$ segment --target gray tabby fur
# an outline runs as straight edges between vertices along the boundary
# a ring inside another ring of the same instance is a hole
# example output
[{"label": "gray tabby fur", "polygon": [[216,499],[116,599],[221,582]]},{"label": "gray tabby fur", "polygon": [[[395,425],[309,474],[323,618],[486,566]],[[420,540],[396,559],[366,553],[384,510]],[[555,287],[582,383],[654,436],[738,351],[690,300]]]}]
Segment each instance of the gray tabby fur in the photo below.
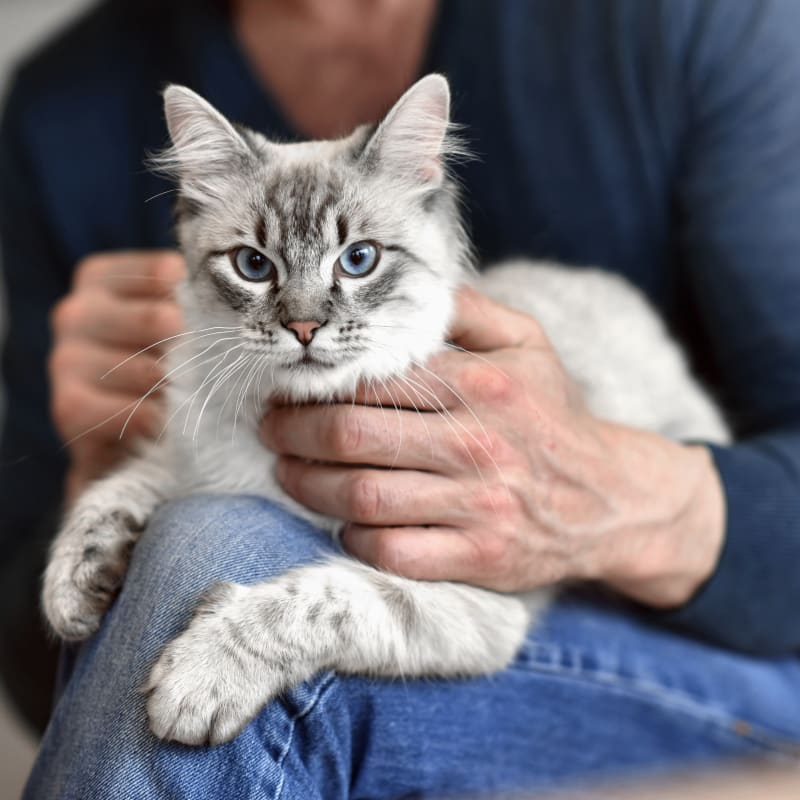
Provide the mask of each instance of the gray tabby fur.
[{"label": "gray tabby fur", "polygon": [[[259,494],[332,531],[340,524],[306,510],[284,495],[272,477],[275,457],[260,444],[255,433],[267,396],[276,391],[298,401],[328,401],[351,391],[360,380],[381,381],[440,351],[451,318],[454,289],[464,281],[539,319],[596,415],[680,438],[726,441],[727,433],[718,411],[689,375],[685,360],[639,292],[619,278],[593,270],[579,271],[529,262],[506,263],[475,276],[445,161],[459,150],[449,134],[449,88],[443,76],[430,75],[408,90],[378,128],[361,128],[345,139],[279,145],[250,130],[238,129],[189,89],[173,86],[165,90],[165,109],[173,145],[157,162],[177,179],[180,189],[178,235],[189,273],[179,297],[191,336],[178,340],[170,356],[169,422],[162,437],[109,476],[88,488],[68,514],[52,548],[43,591],[44,610],[56,634],[73,641],[92,635],[122,582],[130,551],[155,508],[169,499],[200,492]],[[343,556],[292,570],[276,580],[249,587],[225,583],[211,589],[185,632],[169,644],[153,668],[147,687],[150,724],[156,735],[194,745],[230,740],[270,699],[323,669],[383,676],[461,676],[499,671],[508,665],[551,593],[505,595],[461,584],[417,582],[381,572]],[[378,268],[366,278],[333,279],[333,265],[347,243],[374,239],[385,246]],[[226,253],[241,244],[262,251],[277,264],[277,281],[253,284],[237,276]],[[300,365],[303,347],[281,321],[327,318],[307,350],[327,365]]]}]

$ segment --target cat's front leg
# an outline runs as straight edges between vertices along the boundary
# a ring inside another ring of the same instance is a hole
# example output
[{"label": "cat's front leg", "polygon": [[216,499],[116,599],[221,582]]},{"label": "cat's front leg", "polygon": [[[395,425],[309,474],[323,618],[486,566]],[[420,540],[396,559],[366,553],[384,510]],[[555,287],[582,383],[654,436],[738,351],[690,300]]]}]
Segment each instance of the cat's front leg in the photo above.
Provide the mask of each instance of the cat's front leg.
[{"label": "cat's front leg", "polygon": [[491,673],[507,666],[523,641],[531,616],[546,603],[547,593],[539,593],[526,600],[459,584],[419,582],[385,574],[349,559],[337,558],[321,564],[298,568],[271,582],[248,587],[224,583],[216,585],[199,606],[187,630],[168,645],[154,667],[146,686],[151,728],[157,736],[190,744],[216,744],[234,737],[270,700],[325,668],[343,673],[403,677],[435,676],[452,677]]},{"label": "cat's front leg", "polygon": [[132,458],[114,473],[90,486],[78,499],[67,515],[51,547],[43,582],[42,601],[45,615],[54,632],[63,640],[78,641],[87,638],[96,631],[104,614],[122,583],[131,551],[155,507],[167,497],[173,488],[173,480],[152,447],[146,455]]}]

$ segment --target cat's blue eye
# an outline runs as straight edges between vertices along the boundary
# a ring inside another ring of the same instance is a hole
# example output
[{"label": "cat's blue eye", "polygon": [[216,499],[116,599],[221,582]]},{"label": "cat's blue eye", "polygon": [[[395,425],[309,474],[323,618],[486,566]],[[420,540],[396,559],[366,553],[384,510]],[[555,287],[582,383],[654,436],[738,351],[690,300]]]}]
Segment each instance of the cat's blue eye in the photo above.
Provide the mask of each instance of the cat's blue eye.
[{"label": "cat's blue eye", "polygon": [[350,277],[361,277],[372,271],[377,265],[379,258],[379,250],[375,243],[362,241],[351,245],[342,253],[337,261],[336,265],[340,273]]},{"label": "cat's blue eye", "polygon": [[272,261],[260,252],[250,247],[241,247],[231,253],[231,261],[238,274],[246,280],[256,282],[270,280],[275,274],[275,267]]}]

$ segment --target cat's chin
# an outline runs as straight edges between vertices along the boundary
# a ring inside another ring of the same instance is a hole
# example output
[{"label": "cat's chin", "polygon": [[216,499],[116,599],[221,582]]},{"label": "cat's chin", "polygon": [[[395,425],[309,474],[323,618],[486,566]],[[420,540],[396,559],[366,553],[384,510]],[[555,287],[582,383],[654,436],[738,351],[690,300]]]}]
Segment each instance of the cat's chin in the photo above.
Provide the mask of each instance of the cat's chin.
[{"label": "cat's chin", "polygon": [[271,376],[272,389],[282,397],[295,402],[328,402],[351,397],[360,383],[367,381],[379,381],[404,372],[408,364],[399,363],[399,359],[395,358],[391,364],[384,361],[380,365],[373,363],[368,359],[357,359],[336,363],[332,363],[312,356],[297,361],[290,365],[276,367]]},{"label": "cat's chin", "polygon": [[297,402],[326,402],[353,391],[361,375],[361,371],[353,361],[337,364],[312,357],[307,357],[290,365],[282,365],[275,368],[271,376],[271,383],[274,391],[289,400]]},{"label": "cat's chin", "polygon": [[320,373],[343,366],[343,364],[331,361],[307,352],[302,357],[291,363],[282,366],[282,368],[292,372],[295,374]]}]

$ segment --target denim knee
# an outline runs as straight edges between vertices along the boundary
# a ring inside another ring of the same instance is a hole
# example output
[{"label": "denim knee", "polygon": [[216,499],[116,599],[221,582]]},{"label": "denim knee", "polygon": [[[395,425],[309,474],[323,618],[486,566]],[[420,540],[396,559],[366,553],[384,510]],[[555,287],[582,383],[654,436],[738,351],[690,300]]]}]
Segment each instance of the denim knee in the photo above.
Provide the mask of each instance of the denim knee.
[{"label": "denim knee", "polygon": [[157,511],[135,549],[126,583],[141,580],[150,584],[154,575],[160,576],[159,584],[177,590],[192,591],[197,584],[214,580],[227,580],[245,583],[268,579],[292,567],[333,551],[334,547],[328,536],[276,504],[260,497],[203,495],[184,498],[167,504]]},{"label": "denim knee", "polygon": [[[288,747],[294,727],[294,705],[289,701],[264,712],[248,733],[226,747],[203,751],[157,742],[149,731],[144,696],[140,690],[162,648],[187,625],[200,594],[217,580],[251,583],[264,580],[332,551],[330,537],[278,506],[260,498],[236,496],[194,496],[167,504],[157,512],[135,548],[123,588],[97,635],[80,647],[33,772],[26,798],[77,797],[98,800],[111,797],[210,796],[208,788],[218,784],[223,774],[225,786],[233,787],[229,796],[273,797],[272,791],[252,783],[254,763],[270,773],[266,785],[281,778],[277,761],[264,751],[268,742],[278,754]],[[304,711],[310,708],[326,684],[317,682],[288,693]],[[230,751],[243,752],[234,759]]]},{"label": "denim knee", "polygon": [[333,551],[334,546],[328,535],[264,498],[245,496],[193,496],[169,503],[158,510],[134,550],[122,591],[103,628],[125,626],[132,638],[141,637],[140,644],[148,652],[162,645],[185,627],[197,602],[204,591],[216,581],[230,581],[246,584],[267,580],[297,565],[312,561]]}]

